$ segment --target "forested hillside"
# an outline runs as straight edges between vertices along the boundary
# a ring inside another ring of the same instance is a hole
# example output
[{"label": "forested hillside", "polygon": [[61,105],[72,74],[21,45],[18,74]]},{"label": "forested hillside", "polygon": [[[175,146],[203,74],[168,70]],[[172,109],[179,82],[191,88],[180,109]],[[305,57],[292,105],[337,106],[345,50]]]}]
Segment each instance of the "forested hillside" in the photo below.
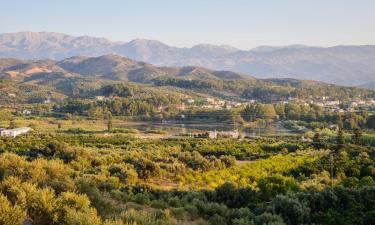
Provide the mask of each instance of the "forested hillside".
[{"label": "forested hillside", "polygon": [[[11,82],[15,84],[11,89],[4,88],[0,91],[17,95],[14,100],[22,103],[43,101],[50,99],[60,101],[66,96],[73,98],[93,98],[104,93],[99,90],[108,84],[133,83],[142,88],[156,87],[166,89],[171,86],[186,90],[192,93],[202,93],[223,98],[258,100],[264,102],[272,102],[285,100],[289,98],[318,99],[327,96],[332,100],[346,100],[358,97],[365,98],[372,98],[375,92],[365,89],[336,86],[329,84],[311,81],[306,81],[290,79],[257,79],[238,73],[227,71],[215,71],[198,67],[159,67],[115,55],[106,55],[92,58],[86,57],[74,57],[59,61],[48,60],[30,61],[11,59],[0,59],[0,74],[3,82]],[[23,87],[28,87],[33,95],[33,99],[22,93]],[[39,89],[45,89],[45,94],[35,92]]]}]

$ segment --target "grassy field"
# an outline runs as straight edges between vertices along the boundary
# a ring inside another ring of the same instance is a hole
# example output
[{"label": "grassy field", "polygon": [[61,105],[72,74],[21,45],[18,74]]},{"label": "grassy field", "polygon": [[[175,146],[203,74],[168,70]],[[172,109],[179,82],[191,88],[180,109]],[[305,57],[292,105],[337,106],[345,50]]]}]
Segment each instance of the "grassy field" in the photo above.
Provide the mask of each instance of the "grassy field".
[{"label": "grassy field", "polygon": [[170,132],[164,130],[152,129],[145,129],[141,131],[135,128],[133,128],[148,123],[135,122],[117,119],[112,120],[113,126],[112,131],[108,133],[107,126],[108,120],[96,120],[80,119],[72,120],[60,119],[44,117],[34,117],[30,118],[18,117],[11,121],[7,120],[0,121],[0,127],[4,128],[8,128],[12,124],[16,127],[30,127],[34,130],[38,132],[53,133],[73,133],[77,134],[82,133],[88,133],[101,136],[105,135],[126,134],[135,136],[139,138],[161,138],[168,137],[172,135]]}]

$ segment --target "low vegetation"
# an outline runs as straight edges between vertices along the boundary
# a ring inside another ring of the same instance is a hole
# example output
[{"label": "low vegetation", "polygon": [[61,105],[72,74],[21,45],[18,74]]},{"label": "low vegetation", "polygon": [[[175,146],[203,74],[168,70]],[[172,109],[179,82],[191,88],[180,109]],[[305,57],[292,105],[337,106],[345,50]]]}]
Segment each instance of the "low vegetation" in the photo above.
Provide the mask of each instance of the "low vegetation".
[{"label": "low vegetation", "polygon": [[[340,148],[321,149],[312,143],[302,143],[295,139],[286,137],[275,140],[268,138],[253,140],[219,139],[194,139],[184,138],[139,140],[115,132],[113,136],[100,136],[94,133],[47,133],[36,131],[14,139],[0,138],[0,200],[2,207],[0,211],[0,224],[19,224],[25,221],[36,224],[216,224],[371,224],[374,216],[375,183],[374,148],[351,144],[345,144]],[[338,145],[339,141],[327,140],[333,146]]]}]

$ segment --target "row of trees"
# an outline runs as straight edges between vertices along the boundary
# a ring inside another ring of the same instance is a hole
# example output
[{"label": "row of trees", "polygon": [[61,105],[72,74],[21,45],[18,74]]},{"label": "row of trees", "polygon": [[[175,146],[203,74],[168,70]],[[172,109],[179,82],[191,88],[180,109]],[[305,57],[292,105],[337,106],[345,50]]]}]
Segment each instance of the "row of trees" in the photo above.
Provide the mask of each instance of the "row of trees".
[{"label": "row of trees", "polygon": [[330,113],[324,112],[320,106],[314,105],[300,105],[293,103],[286,104],[254,104],[246,106],[241,113],[242,118],[246,121],[255,121],[260,119],[268,121],[272,121],[276,119],[287,120],[305,121],[304,125],[312,127],[315,126],[319,128],[323,128],[328,126],[328,124],[335,124],[341,128],[352,130],[359,128],[364,128],[375,129],[375,115],[370,115],[365,111],[358,113]]},{"label": "row of trees", "polygon": [[54,111],[61,113],[68,113],[88,116],[91,118],[106,118],[109,112],[110,113],[115,116],[132,116],[147,115],[151,116],[155,114],[160,114],[160,108],[164,109],[164,113],[170,114],[176,113],[176,105],[180,104],[180,99],[170,96],[156,96],[143,99],[131,98],[111,98],[110,100],[102,101],[74,100],[65,101],[54,106]]}]

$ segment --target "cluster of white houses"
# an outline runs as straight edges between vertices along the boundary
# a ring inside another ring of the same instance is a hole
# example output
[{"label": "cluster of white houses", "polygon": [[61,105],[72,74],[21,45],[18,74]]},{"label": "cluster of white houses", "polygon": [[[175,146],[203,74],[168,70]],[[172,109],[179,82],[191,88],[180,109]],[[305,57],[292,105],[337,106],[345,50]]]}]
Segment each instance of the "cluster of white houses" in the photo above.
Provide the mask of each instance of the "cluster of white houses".
[{"label": "cluster of white houses", "polygon": [[348,112],[353,112],[357,111],[358,107],[360,107],[362,111],[364,109],[370,110],[374,108],[375,106],[375,100],[373,99],[367,99],[363,100],[359,98],[355,98],[350,100],[346,102],[341,102],[337,100],[328,100],[328,97],[323,96],[321,100],[302,99],[294,98],[288,98],[288,100],[284,101],[281,102],[285,104],[290,103],[296,103],[298,104],[307,106],[312,104],[315,105],[322,107],[325,112],[337,112],[341,113]]},{"label": "cluster of white houses", "polygon": [[23,134],[28,132],[32,129],[29,127],[22,127],[18,128],[10,129],[0,128],[0,136],[5,137],[13,137],[13,138],[21,134]]},{"label": "cluster of white houses", "polygon": [[240,132],[238,130],[228,131],[218,131],[214,130],[216,131],[201,132],[195,133],[192,135],[196,138],[209,138],[213,139],[220,138],[240,138],[241,136]]},{"label": "cluster of white houses", "polygon": [[216,131],[209,131],[209,138],[239,138],[240,136],[240,134],[238,130],[230,131],[218,131],[214,130]]}]

